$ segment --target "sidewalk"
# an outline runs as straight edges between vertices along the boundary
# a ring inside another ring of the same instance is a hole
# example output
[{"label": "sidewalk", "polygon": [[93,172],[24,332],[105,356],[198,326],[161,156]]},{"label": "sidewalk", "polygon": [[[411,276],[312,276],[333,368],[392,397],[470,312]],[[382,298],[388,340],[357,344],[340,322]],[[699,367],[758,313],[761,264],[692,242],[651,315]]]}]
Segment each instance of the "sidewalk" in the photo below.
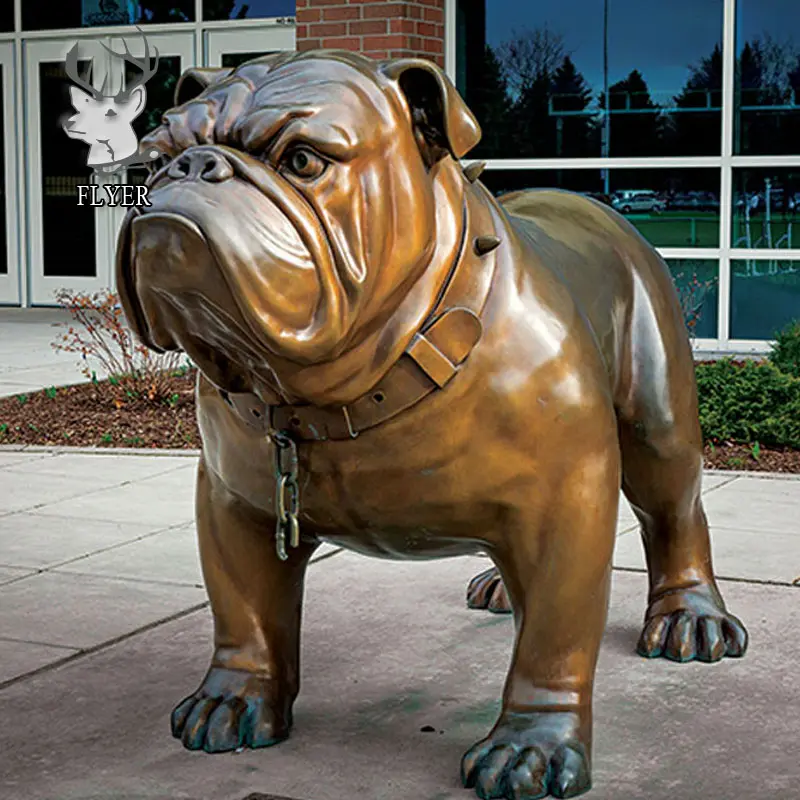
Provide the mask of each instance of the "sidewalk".
[{"label": "sidewalk", "polygon": [[[469,800],[475,793],[459,788],[460,755],[488,730],[496,716],[514,633],[511,619],[465,609],[466,581],[486,565],[478,557],[406,564],[368,559],[326,547],[309,571],[303,642],[303,683],[292,738],[274,749],[219,756],[187,753],[169,734],[169,710],[196,687],[208,665],[212,631],[196,550],[193,520],[195,453],[77,452],[0,447],[0,721],[0,800],[242,800],[253,791],[302,800]],[[729,607],[747,623],[752,640],[747,658],[711,666],[642,660],[633,652],[644,613],[647,587],[636,523],[626,503],[621,504],[611,611],[598,670],[595,700],[594,788],[587,800],[732,800],[736,798],[800,799],[800,764],[795,753],[800,736],[798,588],[791,583],[800,576],[800,482],[799,478],[708,473],[704,485],[718,575]],[[63,311],[0,309],[0,397],[82,380],[73,356],[51,350]]]},{"label": "sidewalk", "polygon": [[51,346],[70,317],[69,313],[62,309],[20,309],[0,307],[0,397],[35,391],[52,386],[61,386],[84,382],[86,378],[81,373],[78,364],[80,357],[75,354],[55,351]]},{"label": "sidewalk", "polygon": [[[169,734],[169,712],[202,678],[210,656],[211,621],[201,580],[193,528],[194,455],[133,455],[111,451],[95,454],[4,449],[0,451],[0,720],[0,797],[4,800],[242,800],[251,792],[273,793],[298,800],[451,799],[475,797],[458,783],[459,756],[489,729],[496,715],[512,641],[512,619],[465,609],[465,584],[485,563],[477,557],[408,564],[370,559],[328,548],[309,570],[303,644],[303,682],[292,739],[273,749],[214,757],[186,752]],[[636,526],[627,505],[621,511],[611,612],[597,675],[593,800],[719,800],[800,797],[800,769],[795,746],[800,737],[798,589],[790,584],[800,573],[800,480],[710,473],[705,480],[706,506],[712,523],[716,564],[728,604],[749,626],[752,643],[747,658],[711,666],[642,660],[633,653],[645,606],[646,584]]]}]

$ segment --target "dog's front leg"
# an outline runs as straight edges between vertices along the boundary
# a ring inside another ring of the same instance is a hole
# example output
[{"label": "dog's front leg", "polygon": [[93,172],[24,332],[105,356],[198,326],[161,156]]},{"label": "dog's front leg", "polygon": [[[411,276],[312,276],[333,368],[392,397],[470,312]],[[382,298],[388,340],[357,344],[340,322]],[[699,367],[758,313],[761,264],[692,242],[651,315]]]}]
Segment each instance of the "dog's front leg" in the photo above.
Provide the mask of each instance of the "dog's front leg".
[{"label": "dog's front leg", "polygon": [[480,798],[540,798],[550,795],[560,798],[575,796],[591,788],[592,685],[607,612],[619,486],[619,471],[613,455],[586,460],[548,500],[544,514],[528,517],[521,511],[504,545],[492,554],[505,582],[515,615],[516,642],[499,718],[489,735],[466,753],[462,761],[462,780],[467,787],[475,787]]},{"label": "dog's front leg", "polygon": [[189,749],[211,752],[231,751],[241,746],[256,747],[267,746],[287,738],[291,724],[291,709],[299,689],[299,644],[303,588],[306,566],[317,545],[301,543],[300,548],[290,550],[288,561],[282,562],[276,555],[273,520],[248,507],[233,496],[205,466],[201,458],[197,476],[196,515],[201,563],[215,623],[215,650],[210,668],[198,690],[179,704],[172,713],[172,732]]}]

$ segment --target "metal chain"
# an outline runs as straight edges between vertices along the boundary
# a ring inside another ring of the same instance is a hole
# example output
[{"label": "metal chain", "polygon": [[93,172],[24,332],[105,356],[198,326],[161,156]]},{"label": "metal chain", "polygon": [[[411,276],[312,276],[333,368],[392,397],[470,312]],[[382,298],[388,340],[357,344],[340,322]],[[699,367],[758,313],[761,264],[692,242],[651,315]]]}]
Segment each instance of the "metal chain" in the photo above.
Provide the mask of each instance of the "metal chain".
[{"label": "metal chain", "polygon": [[277,517],[276,528],[276,548],[279,559],[283,561],[288,560],[287,539],[291,547],[296,548],[300,545],[299,512],[298,458],[296,442],[285,432],[271,431],[270,436],[275,448],[276,499],[275,504]]}]

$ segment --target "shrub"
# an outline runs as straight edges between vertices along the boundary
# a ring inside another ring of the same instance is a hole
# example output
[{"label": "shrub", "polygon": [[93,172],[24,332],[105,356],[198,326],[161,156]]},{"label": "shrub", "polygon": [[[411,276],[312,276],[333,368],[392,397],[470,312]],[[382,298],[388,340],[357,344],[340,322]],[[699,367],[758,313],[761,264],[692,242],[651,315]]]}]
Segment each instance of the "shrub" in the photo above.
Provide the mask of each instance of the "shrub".
[{"label": "shrub", "polygon": [[748,444],[755,442],[766,445],[800,448],[800,378],[782,372],[773,363],[748,361],[737,363],[727,358],[718,362],[698,364],[696,368],[700,418],[704,439],[714,442],[729,441]]},{"label": "shrub", "polygon": [[779,369],[785,373],[800,377],[800,320],[795,320],[777,334],[768,359]]},{"label": "shrub", "polygon": [[709,293],[716,283],[716,279],[701,281],[695,272],[687,279],[682,272],[672,277],[678,295],[683,316],[690,339],[694,339],[697,326],[702,316],[703,306]]},{"label": "shrub", "polygon": [[[132,401],[145,400],[162,402],[170,397],[173,391],[170,379],[175,375],[185,373],[186,369],[180,362],[186,357],[180,353],[157,354],[142,345],[127,326],[117,295],[108,290],[91,294],[61,290],[55,295],[59,304],[70,311],[72,318],[67,330],[52,345],[54,349],[82,355],[80,365],[82,374],[110,395],[118,408]],[[91,367],[90,359],[96,360],[109,377],[108,382],[100,383]]]}]

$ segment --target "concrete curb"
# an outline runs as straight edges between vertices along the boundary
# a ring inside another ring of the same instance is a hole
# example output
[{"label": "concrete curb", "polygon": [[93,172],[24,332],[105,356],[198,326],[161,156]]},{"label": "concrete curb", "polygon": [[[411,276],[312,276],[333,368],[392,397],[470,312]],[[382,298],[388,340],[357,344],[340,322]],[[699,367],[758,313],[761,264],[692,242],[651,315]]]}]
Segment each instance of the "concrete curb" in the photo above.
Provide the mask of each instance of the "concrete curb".
[{"label": "concrete curb", "polygon": [[11,452],[99,455],[117,455],[168,457],[199,457],[202,451],[198,449],[165,449],[93,447],[44,446],[34,445],[12,445],[0,445],[0,453]]},{"label": "concrete curb", "polygon": [[[67,454],[148,456],[159,457],[199,457],[202,451],[198,449],[124,448],[102,447],[84,447],[21,445],[0,445],[0,453],[7,452],[17,452]],[[705,469],[703,474],[732,478],[745,477],[769,480],[800,480],[800,474],[794,473],[736,470]]]},{"label": "concrete curb", "polygon": [[796,473],[767,472],[763,471],[705,469],[704,474],[708,475],[730,477],[743,477],[758,478],[770,480],[800,480],[800,474]]}]

